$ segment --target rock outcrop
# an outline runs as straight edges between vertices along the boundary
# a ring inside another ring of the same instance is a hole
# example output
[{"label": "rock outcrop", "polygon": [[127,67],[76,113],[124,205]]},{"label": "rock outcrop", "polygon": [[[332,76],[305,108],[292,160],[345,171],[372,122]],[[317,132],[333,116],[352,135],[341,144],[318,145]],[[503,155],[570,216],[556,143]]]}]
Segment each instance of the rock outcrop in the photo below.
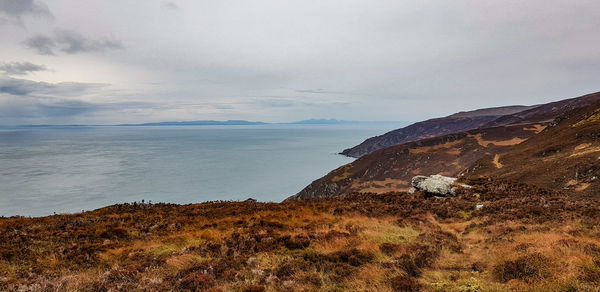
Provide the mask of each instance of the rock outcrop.
[{"label": "rock outcrop", "polygon": [[454,184],[457,178],[449,177],[438,175],[424,176],[420,175],[412,178],[411,183],[414,189],[424,191],[429,194],[440,196],[444,196],[455,195],[456,187]]}]

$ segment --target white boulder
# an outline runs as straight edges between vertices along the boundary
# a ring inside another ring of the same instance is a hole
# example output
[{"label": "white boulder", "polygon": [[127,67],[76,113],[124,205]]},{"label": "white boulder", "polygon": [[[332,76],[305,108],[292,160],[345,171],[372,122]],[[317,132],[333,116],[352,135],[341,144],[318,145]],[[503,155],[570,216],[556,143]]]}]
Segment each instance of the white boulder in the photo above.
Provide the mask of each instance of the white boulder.
[{"label": "white boulder", "polygon": [[455,195],[456,187],[454,184],[457,178],[443,176],[439,175],[423,176],[419,175],[412,178],[411,184],[415,189],[424,191],[430,194],[442,196]]}]

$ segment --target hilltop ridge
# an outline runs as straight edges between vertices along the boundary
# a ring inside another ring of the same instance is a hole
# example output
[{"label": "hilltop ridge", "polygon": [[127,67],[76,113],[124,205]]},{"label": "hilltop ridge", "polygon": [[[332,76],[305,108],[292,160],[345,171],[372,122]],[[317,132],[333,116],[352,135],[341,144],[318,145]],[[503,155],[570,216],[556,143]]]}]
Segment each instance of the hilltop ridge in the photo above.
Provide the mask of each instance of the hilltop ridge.
[{"label": "hilltop ridge", "polygon": [[373,152],[377,150],[392,146],[427,138],[477,129],[519,123],[548,122],[567,111],[589,105],[600,100],[597,92],[587,95],[534,106],[509,106],[481,109],[456,113],[446,117],[432,119],[415,123],[406,127],[390,131],[382,135],[369,138],[360,144],[344,150],[340,154],[356,158]]}]

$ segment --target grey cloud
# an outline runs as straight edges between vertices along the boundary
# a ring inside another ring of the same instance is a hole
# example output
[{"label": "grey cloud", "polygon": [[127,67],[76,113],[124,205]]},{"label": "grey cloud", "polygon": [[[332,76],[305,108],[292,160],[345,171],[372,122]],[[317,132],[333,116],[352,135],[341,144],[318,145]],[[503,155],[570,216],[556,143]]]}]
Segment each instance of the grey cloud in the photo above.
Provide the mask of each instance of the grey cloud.
[{"label": "grey cloud", "polygon": [[69,30],[57,30],[53,36],[38,35],[27,39],[24,43],[26,47],[34,50],[43,55],[55,55],[55,50],[59,50],[67,54],[73,54],[89,52],[96,52],[121,49],[124,47],[121,41],[113,37],[94,40],[95,39],[90,39],[77,32]]},{"label": "grey cloud", "polygon": [[36,16],[51,19],[53,19],[53,15],[45,4],[39,1],[29,0],[0,0],[0,14],[4,14],[9,19],[0,20],[0,24],[10,21],[17,24],[22,24],[22,17],[26,15]]},{"label": "grey cloud", "polygon": [[163,3],[163,7],[171,10],[178,10],[179,8],[179,6],[175,3],[171,1],[166,1],[164,2]]},{"label": "grey cloud", "polygon": [[[78,74],[87,80],[105,80],[122,91],[109,93],[112,99],[126,101],[144,99],[158,103],[152,110],[142,107],[135,117],[147,121],[200,116],[214,119],[297,120],[315,117],[361,120],[386,119],[416,120],[444,115],[467,108],[487,107],[508,104],[532,104],[597,91],[600,68],[600,42],[596,36],[600,22],[600,1],[518,0],[496,1],[466,0],[451,1],[389,0],[374,1],[354,0],[310,1],[294,0],[285,2],[274,0],[240,1],[233,5],[228,1],[185,1],[161,0],[145,5],[130,1],[86,0],[86,4],[99,9],[82,9],[76,0],[47,1],[63,28],[75,29],[78,33],[53,32],[53,27],[32,27],[24,37],[22,28],[2,27],[2,60],[31,60],[31,52],[62,55],[45,64],[57,70],[52,80],[67,80]],[[99,57],[84,52],[107,52],[124,46],[116,39],[100,39],[115,28],[128,49]],[[41,95],[38,83],[34,92],[29,88],[11,86],[4,89],[15,94]],[[106,120],[121,119],[123,115],[104,112]],[[32,50],[23,48],[20,42],[38,34],[24,43]],[[170,4],[182,3],[176,12]]]},{"label": "grey cloud", "polygon": [[85,102],[73,100],[68,100],[64,101],[58,101],[53,103],[45,104],[41,104],[37,105],[39,111],[43,112],[44,117],[45,116],[62,117],[67,116],[71,116],[78,115],[97,110],[97,106],[93,104]]},{"label": "grey cloud", "polygon": [[7,94],[17,96],[27,96],[31,95],[40,96],[78,96],[91,91],[96,91],[101,88],[108,86],[108,84],[90,83],[66,82],[57,83],[39,82],[24,79],[10,78],[0,78],[0,94]]},{"label": "grey cloud", "polygon": [[89,117],[89,115],[104,112],[112,113],[122,111],[157,108],[156,104],[145,102],[134,102],[130,101],[97,103],[80,100],[81,97],[101,94],[105,96],[107,84],[64,82],[58,83],[38,82],[24,79],[0,77],[0,124],[47,123],[70,123],[81,117]]},{"label": "grey cloud", "polygon": [[322,94],[338,94],[343,92],[338,92],[326,90],[321,88],[317,88],[319,89],[302,89],[296,90],[296,92],[301,93]]},{"label": "grey cloud", "polygon": [[89,117],[97,113],[125,111],[132,109],[152,108],[154,104],[126,102],[101,104],[69,99],[28,97],[24,98],[15,97],[3,98],[0,97],[0,124],[18,125],[22,124],[57,123],[76,123],[77,118],[82,117]]},{"label": "grey cloud", "polygon": [[109,50],[122,49],[123,45],[121,41],[117,39],[113,38],[109,38],[97,40],[91,40],[74,31],[62,30],[61,31],[57,31],[55,39],[59,46],[60,50],[68,54],[73,54],[83,52],[91,52]]},{"label": "grey cloud", "polygon": [[25,46],[36,51],[42,55],[54,55],[53,51],[56,46],[56,44],[52,38],[46,36],[40,35],[29,38],[24,42]]},{"label": "grey cloud", "polygon": [[25,75],[31,72],[44,71],[48,70],[46,66],[34,64],[29,62],[12,62],[0,64],[0,71],[1,71],[8,75]]}]

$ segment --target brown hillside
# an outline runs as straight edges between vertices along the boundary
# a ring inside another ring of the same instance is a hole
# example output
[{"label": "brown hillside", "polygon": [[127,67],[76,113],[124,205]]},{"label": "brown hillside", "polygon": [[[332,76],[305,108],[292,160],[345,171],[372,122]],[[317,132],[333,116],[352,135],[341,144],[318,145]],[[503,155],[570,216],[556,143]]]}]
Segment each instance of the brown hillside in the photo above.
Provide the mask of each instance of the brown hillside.
[{"label": "brown hillside", "polygon": [[492,177],[512,180],[558,190],[571,190],[581,194],[600,194],[600,185],[597,180],[600,176],[600,102],[588,107],[572,111],[563,116],[542,132],[507,152],[496,156],[488,155],[468,169],[463,173],[469,178]]},{"label": "brown hillside", "polygon": [[549,122],[560,116],[565,114],[570,111],[592,105],[600,101],[600,92],[598,92],[574,98],[567,99],[540,105],[534,108],[501,117],[484,126],[495,126],[508,124],[521,123],[544,122]]},{"label": "brown hillside", "polygon": [[413,124],[403,128],[391,131],[382,135],[370,138],[358,145],[348,149],[344,150],[341,154],[352,157],[358,157],[388,147],[422,139],[466,131],[474,129],[484,128],[521,123],[538,123],[549,122],[561,115],[571,110],[584,107],[600,101],[600,92],[535,106],[510,106],[476,110],[458,113],[442,118],[433,119]]},{"label": "brown hillside", "polygon": [[479,128],[491,122],[504,115],[511,114],[533,108],[528,106],[507,106],[503,107],[481,109],[472,111],[460,112],[446,117],[431,119],[413,124],[406,127],[394,130],[379,136],[373,137],[366,140],[359,145],[342,151],[341,154],[352,157],[359,157],[387,147],[393,146],[428,138],[466,131]]},{"label": "brown hillside", "polygon": [[600,266],[599,199],[564,195],[518,184],[484,182],[453,197],[438,199],[419,193],[359,194],[336,198],[277,203],[239,202],[214,202],[190,205],[154,204],[123,204],[85,213],[34,218],[0,218],[0,291],[332,291],[598,291]]},{"label": "brown hillside", "polygon": [[459,173],[476,161],[487,155],[492,155],[506,151],[511,147],[533,136],[544,128],[545,124],[536,123],[514,125],[475,130],[417,141],[383,149],[362,157],[333,171],[324,177],[315,181],[290,199],[302,199],[337,196],[357,192],[383,193],[393,191],[405,191],[409,189],[412,177],[421,174],[425,175],[438,174],[453,176]]}]

